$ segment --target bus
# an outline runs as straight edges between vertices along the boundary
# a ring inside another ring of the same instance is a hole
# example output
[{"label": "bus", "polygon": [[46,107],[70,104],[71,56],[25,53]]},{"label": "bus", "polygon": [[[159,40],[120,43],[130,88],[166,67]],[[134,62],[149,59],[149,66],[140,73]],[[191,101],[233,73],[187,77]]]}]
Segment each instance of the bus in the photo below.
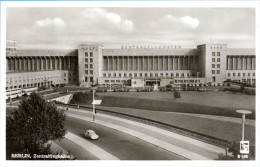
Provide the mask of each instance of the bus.
[{"label": "bus", "polygon": [[20,97],[23,95],[22,90],[21,88],[16,88],[18,89],[10,89],[6,91],[6,99]]},{"label": "bus", "polygon": [[22,89],[22,94],[24,95],[25,94],[29,95],[33,92],[37,92],[38,91],[38,87],[29,87],[31,88],[26,88]]}]

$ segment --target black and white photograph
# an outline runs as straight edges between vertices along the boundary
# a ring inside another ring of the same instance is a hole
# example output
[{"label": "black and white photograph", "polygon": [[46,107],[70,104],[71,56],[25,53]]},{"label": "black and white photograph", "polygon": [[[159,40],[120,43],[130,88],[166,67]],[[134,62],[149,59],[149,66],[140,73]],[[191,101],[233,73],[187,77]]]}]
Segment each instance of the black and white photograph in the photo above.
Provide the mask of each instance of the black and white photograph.
[{"label": "black and white photograph", "polygon": [[[194,6],[177,5],[173,2],[158,3],[152,2],[131,2],[129,6],[122,3],[84,3],[72,6],[68,3],[57,2],[52,6],[52,2],[42,6],[38,3],[30,5],[15,5],[9,2],[2,7],[1,32],[1,113],[1,159],[6,163],[31,163],[33,167],[35,161],[42,165],[46,162],[52,162],[58,166],[59,162],[64,165],[71,166],[78,163],[83,166],[93,166],[97,163],[108,164],[115,167],[111,162],[122,162],[119,166],[125,166],[123,162],[147,163],[159,166],[196,165],[209,166],[259,166],[259,160],[256,156],[259,148],[258,127],[256,95],[256,72],[257,64],[256,57],[259,52],[259,15],[259,10],[253,2],[246,5],[228,3],[227,6],[198,3]],[[165,165],[159,162],[168,162]]]}]

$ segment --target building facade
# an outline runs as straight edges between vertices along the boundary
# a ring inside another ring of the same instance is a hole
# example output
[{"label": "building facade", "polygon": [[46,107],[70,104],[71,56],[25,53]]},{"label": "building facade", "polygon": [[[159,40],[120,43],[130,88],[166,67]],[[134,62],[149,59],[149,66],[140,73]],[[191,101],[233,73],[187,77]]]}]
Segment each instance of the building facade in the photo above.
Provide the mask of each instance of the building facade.
[{"label": "building facade", "polygon": [[[83,87],[89,87],[96,84],[122,84],[128,81],[134,86],[144,86],[157,84],[164,86],[169,84],[176,85],[180,85],[184,84],[192,86],[200,84],[222,85],[227,80],[232,80],[247,83],[253,85],[255,84],[255,49],[229,49],[226,44],[208,44],[198,45],[197,48],[183,49],[179,47],[165,46],[156,47],[154,46],[127,46],[117,49],[106,49],[100,44],[91,44],[79,44],[78,49],[72,50],[18,50],[15,48],[7,48],[6,53],[6,67],[7,73],[6,88],[14,88],[28,86],[28,85],[39,86],[43,84],[78,84]],[[37,78],[27,79],[34,75]],[[25,82],[20,82],[22,80]]]}]

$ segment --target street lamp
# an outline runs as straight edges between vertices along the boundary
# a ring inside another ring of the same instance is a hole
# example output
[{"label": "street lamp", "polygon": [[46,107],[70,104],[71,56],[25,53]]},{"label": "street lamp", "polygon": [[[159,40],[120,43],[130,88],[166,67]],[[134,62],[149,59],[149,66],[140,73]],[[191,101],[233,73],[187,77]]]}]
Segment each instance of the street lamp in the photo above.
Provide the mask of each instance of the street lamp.
[{"label": "street lamp", "polygon": [[93,93],[93,121],[95,121],[95,102],[94,104],[95,98],[95,89],[92,89]]},{"label": "street lamp", "polygon": [[244,141],[244,131],[245,117],[246,114],[250,114],[253,112],[246,110],[236,110],[236,112],[242,114],[242,141]]},{"label": "street lamp", "polygon": [[10,106],[12,106],[12,102],[11,93],[11,85],[12,81],[11,81],[7,83],[10,83],[9,90],[9,94],[10,102],[9,100]]}]

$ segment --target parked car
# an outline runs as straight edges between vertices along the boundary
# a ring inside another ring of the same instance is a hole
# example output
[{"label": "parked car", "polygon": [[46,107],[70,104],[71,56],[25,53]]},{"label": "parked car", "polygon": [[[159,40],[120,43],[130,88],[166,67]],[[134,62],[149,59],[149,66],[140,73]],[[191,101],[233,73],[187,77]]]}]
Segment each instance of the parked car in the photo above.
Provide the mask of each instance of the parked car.
[{"label": "parked car", "polygon": [[85,137],[89,139],[95,140],[99,138],[99,136],[92,130],[87,130],[85,133]]}]

